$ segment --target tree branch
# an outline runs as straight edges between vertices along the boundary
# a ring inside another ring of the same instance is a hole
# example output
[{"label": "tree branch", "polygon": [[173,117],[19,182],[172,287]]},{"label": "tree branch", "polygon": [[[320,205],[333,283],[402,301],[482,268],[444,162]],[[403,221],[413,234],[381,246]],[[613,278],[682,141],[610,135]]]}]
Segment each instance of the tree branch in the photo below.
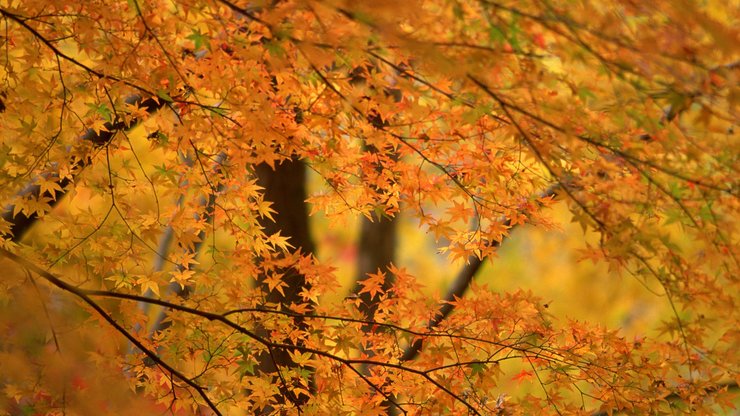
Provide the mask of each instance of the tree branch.
[{"label": "tree branch", "polygon": [[[295,351],[314,354],[336,362],[348,368],[375,391],[387,400],[392,400],[384,390],[359,371],[357,366],[368,365],[374,365],[397,370],[417,375],[433,385],[441,391],[466,407],[472,414],[482,415],[477,409],[461,395],[451,390],[433,377],[428,370],[419,370],[399,364],[390,363],[368,359],[362,359],[344,358],[325,351],[298,344],[288,344],[280,342],[274,342],[242,326],[220,314],[200,310],[155,299],[149,299],[148,301],[212,321],[220,322],[225,325],[263,345],[269,351],[278,350],[286,354],[290,351]],[[141,301],[148,298],[141,296],[120,294],[104,291],[82,289],[69,284],[53,274],[26,259],[0,247],[0,254],[43,278],[53,285],[80,298],[97,312],[112,326],[153,361],[198,392],[208,405],[217,415],[221,415],[215,404],[207,395],[205,389],[165,362],[154,352],[148,349],[129,332],[119,324],[99,305],[90,298],[94,296],[102,296]],[[398,403],[390,402],[405,413]]]},{"label": "tree branch", "polygon": [[[473,281],[474,278],[479,271],[484,261],[476,256],[470,256],[467,263],[458,274],[451,284],[441,306],[437,312],[427,325],[427,328],[431,330],[441,323],[454,309],[454,301],[459,298],[463,297]],[[412,360],[420,353],[423,347],[423,339],[418,339],[405,349],[400,362]],[[540,198],[555,196],[561,187],[557,184],[550,187],[538,196]],[[505,219],[502,223],[507,227],[511,224],[509,219]],[[494,247],[499,247],[503,242],[494,242]]]},{"label": "tree branch", "polygon": [[[29,184],[17,194],[17,198],[43,200],[49,201],[50,209],[54,207],[66,193],[66,189],[74,181],[74,176],[91,163],[91,157],[72,160],[72,177],[60,178],[57,172],[46,172],[40,175],[46,179],[52,178],[62,191],[48,190],[42,192],[40,184],[34,183]],[[128,130],[136,126],[140,120],[134,119],[129,122],[121,120],[114,120],[104,124],[105,130],[96,131],[89,128],[86,133],[80,137],[81,140],[90,142],[96,147],[102,147],[108,144],[119,131]],[[10,224],[10,230],[12,234],[11,241],[16,242],[20,241],[39,217],[38,212],[30,213],[21,212],[15,213],[16,205],[10,205],[5,208],[2,219]],[[154,98],[143,99],[140,95],[132,95],[125,99],[125,104],[135,105],[146,110],[150,114],[158,110],[164,106],[164,101]]]},{"label": "tree branch", "polygon": [[218,409],[215,403],[210,399],[206,393],[206,388],[199,385],[179,371],[163,360],[153,351],[149,349],[120,324],[102,308],[99,304],[92,300],[88,291],[76,287],[64,281],[29,261],[1,247],[0,252],[6,257],[42,277],[55,286],[65,291],[72,293],[96,311],[100,316],[148,357],[158,365],[163,368],[175,377],[194,389],[203,399],[216,415],[221,416],[222,414]]},{"label": "tree branch", "polygon": [[25,21],[30,18],[15,14],[5,9],[0,8],[0,15],[4,16],[13,21],[17,24],[22,27],[41,43],[51,50],[54,55],[78,67],[87,73],[101,79],[106,78],[116,82],[120,82],[145,94],[152,96],[157,95],[152,91],[148,90],[131,82],[118,77],[106,74],[88,66],[71,56],[66,54],[56,47],[53,42],[48,39]]}]

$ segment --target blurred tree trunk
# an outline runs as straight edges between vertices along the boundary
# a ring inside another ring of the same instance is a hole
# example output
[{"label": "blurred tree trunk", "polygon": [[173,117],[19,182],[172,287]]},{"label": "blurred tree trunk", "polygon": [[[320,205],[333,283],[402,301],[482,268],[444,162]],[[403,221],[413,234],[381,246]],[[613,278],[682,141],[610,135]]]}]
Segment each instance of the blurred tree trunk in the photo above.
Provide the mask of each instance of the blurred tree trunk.
[{"label": "blurred tree trunk", "polygon": [[[386,292],[394,285],[394,277],[389,270],[389,265],[395,263],[395,254],[397,243],[397,228],[398,216],[391,217],[376,213],[372,221],[364,216],[361,217],[361,227],[358,248],[357,274],[353,293],[358,294],[360,301],[359,309],[368,321],[374,321],[380,300],[378,296],[372,298],[369,292],[360,293],[362,286],[361,282],[368,278],[368,273],[386,272],[386,277],[381,288]],[[378,152],[374,146],[365,146],[366,151]],[[369,368],[364,365],[359,368],[362,373],[367,374]],[[389,402],[384,402],[385,407],[392,408]],[[367,325],[363,329],[368,332],[371,326]],[[376,170],[381,170],[382,166],[378,166]]]},{"label": "blurred tree trunk", "polygon": [[[310,234],[309,226],[308,209],[305,201],[307,197],[306,186],[306,168],[304,163],[296,158],[292,158],[275,165],[274,169],[263,163],[255,167],[259,185],[264,187],[264,198],[272,203],[272,208],[277,212],[273,215],[275,222],[268,219],[262,220],[261,225],[267,235],[280,231],[281,235],[289,236],[291,245],[304,253],[314,253],[315,247]],[[290,296],[286,291],[286,298]]]},{"label": "blurred tree trunk", "polygon": [[[261,164],[255,167],[258,183],[264,190],[264,199],[272,203],[272,209],[276,211],[273,215],[274,221],[264,217],[260,224],[268,236],[278,232],[283,236],[290,237],[289,242],[294,248],[292,253],[313,254],[316,250],[310,234],[308,212],[306,201],[306,165],[295,157],[275,165],[274,169],[266,164]],[[284,273],[282,280],[288,285],[284,289],[284,296],[276,290],[270,291],[264,280],[266,276],[260,276],[259,283],[265,294],[265,304],[278,304],[284,310],[292,303],[303,303],[300,293],[307,284],[305,277],[291,266],[275,272]],[[285,349],[276,349],[259,356],[258,370],[269,375],[296,366]],[[304,401],[286,389],[288,382],[279,376],[277,381],[283,395],[283,402],[291,402],[298,405]],[[260,336],[270,339],[270,333],[262,327],[258,332]],[[295,319],[296,327],[303,327],[305,323],[300,319]],[[274,341],[290,343],[288,339]],[[268,414],[270,409],[264,409]]]},{"label": "blurred tree trunk", "polygon": [[[361,287],[360,282],[367,278],[367,273],[376,273],[380,270],[386,272],[388,271],[388,265],[395,262],[395,252],[397,241],[397,217],[378,216],[372,221],[362,216],[360,238],[358,248],[358,258],[355,293],[359,293]],[[370,294],[366,292],[358,295],[361,301],[360,309],[368,320],[373,320],[378,307],[377,302],[370,298]],[[393,284],[393,276],[388,274],[383,286],[386,292]]]}]

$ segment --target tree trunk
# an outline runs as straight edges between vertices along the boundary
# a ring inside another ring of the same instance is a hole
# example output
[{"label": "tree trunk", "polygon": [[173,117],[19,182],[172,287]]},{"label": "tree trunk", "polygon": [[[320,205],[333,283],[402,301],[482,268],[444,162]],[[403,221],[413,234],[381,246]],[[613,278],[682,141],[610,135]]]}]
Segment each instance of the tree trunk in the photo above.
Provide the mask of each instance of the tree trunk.
[{"label": "tree trunk", "polygon": [[[367,273],[377,273],[379,269],[387,272],[390,264],[394,262],[397,236],[396,217],[390,218],[381,216],[372,222],[368,218],[362,217],[361,231],[358,252],[358,260],[355,293],[359,293],[362,286],[358,283],[367,278]],[[361,302],[360,309],[368,320],[373,320],[378,307],[377,302],[370,298],[370,294],[366,292],[359,295]],[[382,290],[387,291],[392,285],[394,277],[388,274]]]},{"label": "tree trunk", "polygon": [[[306,167],[302,161],[292,158],[276,165],[274,169],[264,163],[255,167],[259,185],[264,188],[264,199],[272,203],[272,207],[276,212],[273,216],[274,222],[266,218],[261,221],[261,225],[268,236],[278,232],[283,236],[290,237],[289,242],[294,248],[293,253],[312,254],[316,251],[310,235],[308,212],[306,201]],[[277,372],[296,366],[285,349],[274,349],[259,356],[258,370],[266,374],[278,374],[278,382],[282,395],[282,403],[290,402],[297,406],[304,402],[307,397],[298,397],[290,391],[290,380],[286,380]],[[292,267],[275,272],[285,273],[282,279],[288,286],[283,289],[284,295],[276,290],[270,291],[264,280],[265,276],[260,277],[259,283],[265,294],[265,303],[276,304],[285,309],[292,303],[303,303],[300,293],[307,284],[305,277]],[[265,328],[260,328],[257,334],[270,340],[270,334]],[[297,318],[294,323],[299,328],[304,326],[303,320]],[[273,340],[283,343],[291,343],[286,340]],[[268,413],[272,409],[263,409]]]}]

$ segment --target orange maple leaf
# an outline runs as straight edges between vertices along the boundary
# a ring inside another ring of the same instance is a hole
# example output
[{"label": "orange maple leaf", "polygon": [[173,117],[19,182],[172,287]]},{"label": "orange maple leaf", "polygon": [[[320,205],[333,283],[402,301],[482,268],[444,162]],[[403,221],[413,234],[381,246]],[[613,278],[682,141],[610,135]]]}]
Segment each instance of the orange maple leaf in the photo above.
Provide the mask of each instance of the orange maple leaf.
[{"label": "orange maple leaf", "polygon": [[522,381],[525,381],[531,379],[534,374],[532,371],[526,370],[522,370],[522,371],[518,373],[510,379],[513,381],[517,381],[518,384],[521,384]]},{"label": "orange maple leaf", "polygon": [[357,294],[367,293],[371,294],[369,295],[373,300],[378,293],[382,294],[385,292],[382,287],[382,286],[385,281],[386,277],[384,272],[378,270],[378,272],[374,274],[372,273],[368,273],[368,278],[363,280],[358,283],[363,286],[361,290]]}]

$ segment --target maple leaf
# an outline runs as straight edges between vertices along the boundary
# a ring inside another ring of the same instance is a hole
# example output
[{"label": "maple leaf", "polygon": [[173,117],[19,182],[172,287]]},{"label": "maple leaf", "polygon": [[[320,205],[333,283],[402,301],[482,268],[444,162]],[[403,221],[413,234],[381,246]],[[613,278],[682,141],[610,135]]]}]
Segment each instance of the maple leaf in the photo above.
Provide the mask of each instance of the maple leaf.
[{"label": "maple leaf", "polygon": [[473,217],[474,213],[473,209],[469,207],[464,203],[453,201],[453,206],[447,209],[447,211],[450,217],[450,221],[454,222],[458,220],[463,222],[467,224]]},{"label": "maple leaf", "polygon": [[374,299],[376,295],[386,293],[382,287],[385,282],[386,278],[386,274],[378,269],[378,273],[368,273],[367,278],[358,282],[363,287],[359,290],[358,294],[369,293],[371,299]]},{"label": "maple leaf", "polygon": [[[160,296],[160,292],[159,285],[155,281],[150,278],[146,276],[142,276],[135,280],[135,284],[140,285],[141,290],[141,294],[146,294],[149,290],[157,296]],[[117,287],[120,283],[116,283]]]},{"label": "maple leaf", "polygon": [[[4,212],[1,222],[4,277],[0,284],[0,345],[4,387],[0,400],[37,414],[58,413],[60,407],[109,414],[263,414],[296,409],[318,414],[386,414],[395,404],[399,413],[452,414],[547,414],[560,411],[653,414],[662,407],[708,414],[732,406],[726,390],[735,390],[738,376],[719,363],[738,363],[737,299],[738,269],[736,117],[738,100],[735,14],[728,2],[580,2],[576,9],[563,2],[444,1],[279,3],[190,0],[185,7],[158,7],[158,2],[78,2],[73,9],[63,0],[26,0],[0,7],[8,50],[0,87],[0,183]],[[522,381],[537,382],[536,368],[547,368],[547,396],[531,396]],[[84,395],[64,394],[57,381],[85,379]],[[532,372],[496,363],[522,356]],[[513,394],[486,398],[482,393],[503,389]],[[89,142],[115,134],[116,143]],[[584,409],[583,396],[601,409]]]},{"label": "maple leaf", "polygon": [[288,284],[282,280],[285,274],[279,273],[273,273],[264,279],[264,281],[267,285],[269,291],[277,290],[281,295],[285,296],[284,289],[288,287]]},{"label": "maple leaf", "polygon": [[532,371],[526,370],[522,370],[511,378],[512,381],[516,381],[518,385],[522,383],[521,382],[530,380],[534,374]]},{"label": "maple leaf", "polygon": [[190,269],[182,269],[171,272],[171,276],[170,281],[171,282],[177,283],[180,287],[184,289],[187,284],[191,281],[193,276],[195,275],[195,271]]},{"label": "maple leaf", "polygon": [[290,237],[281,236],[279,230],[277,233],[270,235],[267,239],[267,243],[274,248],[277,248],[283,251],[287,252],[289,248],[294,248],[288,241]]},{"label": "maple leaf", "polygon": [[103,119],[94,119],[91,124],[90,128],[96,135],[100,135],[101,132],[109,132],[109,130],[107,124],[108,122]]}]

